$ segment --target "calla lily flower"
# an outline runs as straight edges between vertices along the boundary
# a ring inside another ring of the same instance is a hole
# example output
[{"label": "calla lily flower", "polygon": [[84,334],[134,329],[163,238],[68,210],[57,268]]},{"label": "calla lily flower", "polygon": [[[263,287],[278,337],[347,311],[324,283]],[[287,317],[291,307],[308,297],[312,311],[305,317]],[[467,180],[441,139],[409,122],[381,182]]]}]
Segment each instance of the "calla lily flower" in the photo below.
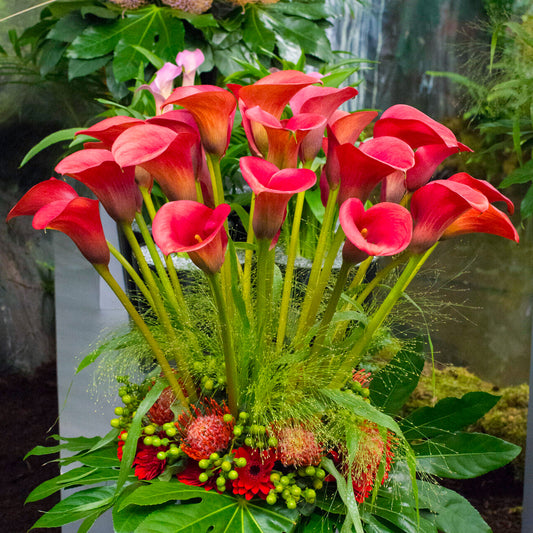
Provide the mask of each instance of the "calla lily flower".
[{"label": "calla lily flower", "polygon": [[178,66],[183,68],[183,79],[182,86],[190,86],[194,85],[196,71],[198,68],[205,60],[204,54],[199,48],[193,51],[185,50],[177,54],[176,59],[176,63]]},{"label": "calla lily flower", "polygon": [[121,168],[110,151],[101,149],[84,149],[69,155],[56,166],[56,172],[64,175],[68,175],[82,182],[95,194],[111,217],[117,222],[131,224],[137,212],[140,212],[142,205],[142,197],[135,180],[135,170],[133,166]]},{"label": "calla lily flower", "polygon": [[197,162],[193,157],[192,152],[193,148],[199,141],[198,136],[194,129],[182,123],[182,131],[178,133],[172,129],[154,124],[147,123],[129,129],[117,138],[112,148],[113,155],[118,164],[123,167],[139,166],[148,172],[159,184],[165,195],[171,200],[196,200],[196,178]]},{"label": "calla lily flower", "polygon": [[7,217],[7,221],[17,216],[28,215],[34,215],[32,226],[36,229],[51,229],[60,231],[71,238],[85,258],[93,264],[108,265],[110,259],[110,255],[100,218],[98,201],[80,197],[71,186],[54,178],[33,186],[11,210]]},{"label": "calla lily flower", "polygon": [[258,147],[265,158],[279,168],[296,168],[298,163],[298,153],[302,142],[312,131],[320,130],[320,140],[316,148],[310,147],[312,154],[308,154],[310,159],[304,158],[304,162],[314,159],[320,148],[320,143],[326,123],[326,118],[318,114],[304,113],[296,115],[289,119],[279,120],[257,106],[246,111],[246,118],[259,124],[264,127],[267,137],[267,145]]},{"label": "calla lily flower", "polygon": [[177,104],[188,110],[196,121],[200,134],[203,146],[207,153],[222,158],[229,144],[236,106],[235,98],[231,93],[219,87],[210,85],[180,87],[174,90],[171,96],[166,100],[165,105]]},{"label": "calla lily flower", "polygon": [[154,97],[156,108],[156,115],[166,111],[164,104],[165,100],[170,96],[173,90],[173,80],[182,73],[182,68],[179,64],[177,65],[167,62],[158,70],[154,79],[149,85],[145,84],[141,85],[137,90],[147,89]]},{"label": "calla lily flower", "polygon": [[249,156],[240,158],[240,168],[244,178],[256,196],[253,218],[253,229],[257,238],[272,240],[276,236],[282,225],[285,217],[288,202],[293,195],[311,188],[316,183],[316,176],[314,172],[308,169],[289,168],[280,170],[273,164],[260,158]]},{"label": "calla lily flower", "polygon": [[157,213],[153,221],[152,229],[154,240],[165,255],[177,252],[187,252],[190,258],[200,269],[209,274],[213,274],[219,271],[223,264],[228,240],[224,224],[231,210],[229,204],[221,204],[213,209],[194,201],[183,200],[170,202],[162,206]]},{"label": "calla lily flower", "polygon": [[76,135],[84,134],[95,138],[102,142],[98,143],[85,143],[84,147],[88,148],[111,149],[111,147],[116,138],[124,131],[130,127],[137,125],[142,124],[142,120],[133,117],[125,116],[117,116],[104,119],[87,129],[76,132]]},{"label": "calla lily flower", "polygon": [[397,254],[406,249],[410,242],[412,235],[412,219],[408,210],[397,204],[385,202],[377,204],[365,211],[363,203],[357,198],[350,198],[341,205],[339,212],[339,222],[347,238],[343,248],[343,260],[352,264],[358,263],[370,256],[389,256]]},{"label": "calla lily flower", "polygon": [[451,178],[447,180],[437,180],[429,183],[415,191],[411,199],[410,209],[414,223],[413,237],[409,249],[416,253],[420,253],[428,249],[440,239],[449,226],[459,219],[464,214],[472,211],[478,214],[482,214],[489,209],[489,200],[481,191],[466,184],[461,183]]},{"label": "calla lily flower", "polygon": [[248,86],[242,86],[235,84],[227,85],[238,98],[242,118],[242,122],[252,153],[258,157],[262,155],[258,146],[264,146],[267,142],[266,133],[263,127],[247,118],[246,113],[248,109],[258,106],[264,111],[279,120],[285,108],[293,96],[302,89],[319,81],[316,77],[307,75],[301,72],[292,70],[286,70],[273,73]]},{"label": "calla lily flower", "polygon": [[356,197],[365,202],[374,188],[387,176],[394,172],[405,173],[414,163],[414,154],[409,145],[399,139],[392,137],[373,138],[357,147],[350,144],[343,144],[336,148],[340,171],[340,187],[337,201],[341,206],[347,198]]}]

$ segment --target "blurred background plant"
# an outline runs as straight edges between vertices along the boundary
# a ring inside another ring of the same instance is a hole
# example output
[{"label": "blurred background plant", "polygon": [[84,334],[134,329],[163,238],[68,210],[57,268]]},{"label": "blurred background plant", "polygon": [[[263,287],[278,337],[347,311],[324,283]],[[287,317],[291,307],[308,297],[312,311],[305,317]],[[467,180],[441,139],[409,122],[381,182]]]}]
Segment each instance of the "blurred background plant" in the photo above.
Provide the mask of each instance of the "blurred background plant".
[{"label": "blurred background plant", "polygon": [[488,179],[502,188],[514,187],[516,193],[520,198],[520,216],[523,221],[533,215],[533,162],[532,158],[533,140],[533,7],[529,1],[519,0],[485,0],[486,8],[489,18],[486,28],[487,38],[483,47],[475,53],[470,48],[465,58],[465,66],[471,74],[467,76],[449,72],[430,72],[435,76],[444,76],[461,85],[468,96],[468,108],[462,117],[480,134],[479,145],[475,153],[470,156],[468,163],[483,169]]}]

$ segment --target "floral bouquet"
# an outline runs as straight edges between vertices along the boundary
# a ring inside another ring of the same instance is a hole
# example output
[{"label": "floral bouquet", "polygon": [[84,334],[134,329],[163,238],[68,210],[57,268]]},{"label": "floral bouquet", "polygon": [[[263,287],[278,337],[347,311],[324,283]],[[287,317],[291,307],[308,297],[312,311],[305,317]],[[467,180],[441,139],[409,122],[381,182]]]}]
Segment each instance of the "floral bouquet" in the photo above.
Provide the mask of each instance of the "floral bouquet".
[{"label": "floral bouquet", "polygon": [[[173,90],[169,66],[147,87],[159,102],[155,117],[111,116],[78,133],[89,137],[83,148],[65,157],[56,167],[57,173],[83,182],[98,199],[82,198],[67,182],[53,178],[33,186],[7,216],[32,215],[34,229],[55,229],[67,234],[119,298],[132,320],[129,330],[114,337],[79,365],[85,367],[103,352],[113,352],[117,361],[130,361],[142,378],[116,374],[121,405],[116,408],[111,431],[102,438],[65,438],[52,448],[39,447],[29,453],[74,452],[59,460],[72,468],[36,488],[28,498],[32,502],[62,489],[79,488],[38,519],[35,527],[55,527],[82,519],[79,531],[88,531],[101,514],[112,507],[114,528],[117,533],[146,532],[442,532],[455,533],[491,531],[479,514],[463,497],[437,484],[438,478],[473,478],[510,462],[520,449],[493,436],[463,431],[497,403],[498,397],[477,391],[397,416],[418,381],[424,362],[421,340],[393,334],[395,304],[409,305],[405,290],[439,242],[469,232],[486,232],[519,242],[517,233],[506,214],[492,204],[499,203],[512,214],[513,204],[488,183],[462,173],[430,182],[438,165],[449,155],[468,150],[448,129],[409,105],[397,105],[386,110],[368,131],[377,111],[344,112],[338,106],[357,95],[357,89],[328,87],[326,78],[293,70],[275,72],[249,85],[186,85]],[[99,215],[100,202],[120,228],[131,249],[132,262],[106,241]],[[298,256],[302,232],[308,224],[319,224],[318,238],[308,267]],[[123,266],[136,288],[127,295],[108,270],[111,255]],[[237,196],[220,170],[231,157],[238,163],[241,195]],[[238,157],[228,148],[233,130],[243,127],[250,155]],[[179,270],[176,257],[187,255],[197,269]],[[314,219],[303,209],[314,197]]]}]

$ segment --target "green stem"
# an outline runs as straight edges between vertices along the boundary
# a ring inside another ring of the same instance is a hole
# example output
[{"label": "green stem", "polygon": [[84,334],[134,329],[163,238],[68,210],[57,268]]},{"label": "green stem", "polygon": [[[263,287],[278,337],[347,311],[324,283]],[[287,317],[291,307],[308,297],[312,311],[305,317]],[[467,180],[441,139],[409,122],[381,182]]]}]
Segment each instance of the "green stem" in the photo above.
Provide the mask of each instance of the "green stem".
[{"label": "green stem", "polygon": [[405,261],[406,258],[405,255],[401,255],[392,261],[377,273],[375,277],[369,282],[365,288],[358,297],[356,301],[357,305],[362,305],[371,292],[376,288],[380,282],[388,276],[391,271]]},{"label": "green stem", "polygon": [[215,207],[224,202],[224,193],[222,180],[220,168],[220,159],[215,155],[211,154],[207,154],[207,161],[208,167],[210,174],[213,191]]},{"label": "green stem", "polygon": [[257,254],[256,277],[256,307],[255,311],[257,340],[257,348],[260,352],[263,348],[264,339],[266,330],[266,322],[270,314],[272,287],[272,273],[273,263],[270,258],[271,253],[269,249],[271,242],[269,239],[261,239],[257,241],[258,250]]},{"label": "green stem", "polygon": [[227,313],[222,288],[220,284],[220,278],[219,274],[207,274],[207,278],[217,307],[222,344],[225,362],[226,388],[228,399],[228,405],[231,412],[235,417],[238,415],[238,401],[239,393],[238,391],[237,366],[232,337],[230,324]]},{"label": "green stem", "polygon": [[140,186],[139,188],[145,205],[149,214],[151,220],[155,219],[156,212],[151,195],[147,188],[145,187]]},{"label": "green stem", "polygon": [[299,192],[297,197],[293,219],[293,223],[290,237],[286,268],[281,302],[277,336],[277,351],[280,352],[283,347],[286,331],[291,294],[293,286],[294,266],[296,258],[299,238],[300,227],[305,197],[305,192]]},{"label": "green stem", "polygon": [[339,387],[343,385],[352,368],[360,358],[364,354],[370,343],[374,334],[390,313],[397,302],[436,246],[436,244],[424,253],[411,256],[402,273],[379,308],[370,319],[361,337],[356,343],[341,366],[330,384],[330,387]]},{"label": "green stem", "polygon": [[[251,274],[253,255],[253,250],[247,250],[245,252],[245,260],[243,278],[243,297],[249,314],[250,316],[251,304]],[[253,218],[255,207],[255,194],[252,194],[247,233],[247,244],[252,245],[254,241]]]},{"label": "green stem", "polygon": [[336,282],[320,324],[317,336],[314,341],[311,354],[314,355],[322,348],[326,334],[337,307],[339,301],[348,277],[349,272],[352,266],[352,264],[343,261]]},{"label": "green stem", "polygon": [[103,265],[93,264],[95,269],[106,282],[116,295],[149,345],[169,384],[176,397],[186,410],[188,407],[188,401],[183,392],[169,363],[148,327],[131,302],[120,286],[111,274],[107,266]]},{"label": "green stem", "polygon": [[126,259],[108,240],[108,247],[111,253],[119,262],[137,286],[148,303],[154,310],[156,309],[154,301],[151,294],[146,285],[130,263]]},{"label": "green stem", "polygon": [[323,295],[325,289],[328,283],[334,263],[337,257],[338,251],[346,236],[340,226],[336,233],[333,241],[331,245],[322,270],[319,275],[318,280],[315,286],[309,307],[306,322],[306,330],[312,326],[317,315]]},{"label": "green stem", "polygon": [[330,190],[328,200],[326,205],[322,227],[319,236],[315,256],[311,270],[306,292],[303,304],[297,331],[295,337],[296,343],[306,334],[307,321],[307,317],[311,303],[314,291],[322,266],[323,259],[325,254],[330,235],[331,230],[335,216],[336,206],[336,199],[338,195],[339,189],[334,190]]}]

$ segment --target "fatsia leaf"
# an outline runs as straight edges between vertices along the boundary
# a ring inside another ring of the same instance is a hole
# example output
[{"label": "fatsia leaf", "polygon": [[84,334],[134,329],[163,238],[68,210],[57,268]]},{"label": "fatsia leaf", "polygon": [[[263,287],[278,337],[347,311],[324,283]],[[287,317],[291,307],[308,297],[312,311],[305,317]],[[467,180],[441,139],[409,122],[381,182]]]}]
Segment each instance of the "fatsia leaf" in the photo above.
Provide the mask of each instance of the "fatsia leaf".
[{"label": "fatsia leaf", "polygon": [[412,349],[403,349],[381,370],[373,375],[372,381],[370,385],[370,396],[372,403],[382,410],[386,413],[391,415],[397,413],[406,401],[416,387],[424,365],[424,358],[421,352],[421,343],[419,343]]},{"label": "fatsia leaf", "polygon": [[465,498],[453,491],[438,485],[418,480],[420,508],[431,511],[424,514],[429,521],[433,522],[438,529],[444,533],[455,533],[461,531],[467,531],[470,533],[491,533],[491,529],[484,521],[479,513]]},{"label": "fatsia leaf", "polygon": [[257,6],[252,4],[245,12],[243,26],[243,41],[255,52],[260,52],[264,49],[270,52],[273,51],[276,43],[274,33],[266,28],[259,15]]},{"label": "fatsia leaf", "polygon": [[[290,532],[295,529],[299,513],[280,506],[270,506],[264,502],[248,501],[241,497],[237,498],[227,494],[219,494],[215,491],[207,491],[201,487],[190,486],[174,481],[172,482],[156,482],[139,488],[128,495],[121,503],[115,514],[117,518],[133,513],[136,522],[135,529],[128,529],[129,533],[220,533],[230,531],[245,531],[249,533],[259,533]],[[126,533],[126,529],[118,529],[115,522],[115,528],[118,533]],[[178,499],[180,504],[170,504]],[[187,502],[192,499],[192,503]]]},{"label": "fatsia leaf", "polygon": [[441,436],[411,447],[416,455],[417,469],[423,472],[445,478],[464,479],[477,477],[505,465],[515,458],[520,452],[521,448],[503,440],[486,434],[461,432],[456,434]]},{"label": "fatsia leaf", "polygon": [[471,392],[466,394],[461,398],[448,397],[440,401],[433,407],[423,407],[411,413],[408,417],[401,421],[400,425],[406,438],[410,440],[422,438],[430,438],[440,434],[458,431],[475,422],[496,405],[500,397],[484,392]]}]

